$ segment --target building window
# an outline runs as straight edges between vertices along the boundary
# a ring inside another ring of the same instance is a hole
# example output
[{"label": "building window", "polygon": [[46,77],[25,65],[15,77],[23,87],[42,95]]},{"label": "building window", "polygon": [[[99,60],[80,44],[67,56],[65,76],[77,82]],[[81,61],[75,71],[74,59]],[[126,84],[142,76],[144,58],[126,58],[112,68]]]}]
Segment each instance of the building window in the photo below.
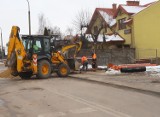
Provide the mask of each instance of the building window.
[{"label": "building window", "polygon": [[131,33],[131,29],[126,29],[125,31],[124,29],[124,34],[130,34]]},{"label": "building window", "polygon": [[122,22],[124,22],[126,18],[121,18],[123,19],[119,19],[118,22],[119,30],[126,29],[126,25]]}]

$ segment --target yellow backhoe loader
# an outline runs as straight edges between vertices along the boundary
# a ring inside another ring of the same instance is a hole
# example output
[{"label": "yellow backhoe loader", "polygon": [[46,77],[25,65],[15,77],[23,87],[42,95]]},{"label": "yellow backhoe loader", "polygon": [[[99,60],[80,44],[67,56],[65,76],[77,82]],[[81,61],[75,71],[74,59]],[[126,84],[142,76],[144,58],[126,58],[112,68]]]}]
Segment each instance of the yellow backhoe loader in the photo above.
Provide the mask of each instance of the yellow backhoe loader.
[{"label": "yellow backhoe loader", "polygon": [[59,77],[67,77],[70,72],[70,65],[67,58],[62,54],[69,50],[68,49],[76,47],[75,48],[75,53],[73,58],[73,62],[75,62],[74,58],[79,51],[80,51],[82,44],[82,42],[80,41],[74,44],[67,45],[63,47],[60,51],[58,51],[54,48],[51,46],[51,42],[52,36],[34,35],[26,35],[22,36],[22,39],[20,39],[19,34],[20,29],[16,26],[13,26],[11,30],[11,31],[8,48],[8,53],[7,57],[6,66],[8,66],[11,71],[12,76],[17,76],[19,75],[22,79],[26,79],[30,78],[34,75],[35,75],[39,78],[45,78],[50,77],[51,73],[56,72]]}]

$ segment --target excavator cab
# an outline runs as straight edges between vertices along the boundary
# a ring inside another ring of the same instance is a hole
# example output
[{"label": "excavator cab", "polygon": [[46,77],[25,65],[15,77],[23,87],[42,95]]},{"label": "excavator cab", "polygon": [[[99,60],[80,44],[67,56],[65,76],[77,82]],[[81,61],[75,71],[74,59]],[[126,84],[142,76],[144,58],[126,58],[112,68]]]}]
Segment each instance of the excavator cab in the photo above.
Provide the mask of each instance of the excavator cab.
[{"label": "excavator cab", "polygon": [[25,49],[27,53],[27,55],[31,60],[31,56],[32,58],[33,54],[37,54],[38,57],[37,60],[44,58],[42,57],[49,59],[51,58],[50,54],[51,54],[50,37],[44,36],[37,36],[39,35],[35,36],[23,35],[22,37],[22,41]]}]

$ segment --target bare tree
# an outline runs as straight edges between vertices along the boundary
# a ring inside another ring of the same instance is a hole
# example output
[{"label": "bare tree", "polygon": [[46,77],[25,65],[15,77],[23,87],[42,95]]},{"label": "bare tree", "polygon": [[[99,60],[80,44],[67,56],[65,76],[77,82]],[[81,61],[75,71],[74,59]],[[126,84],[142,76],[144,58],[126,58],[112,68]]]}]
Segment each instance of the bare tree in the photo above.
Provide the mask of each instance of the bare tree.
[{"label": "bare tree", "polygon": [[[96,27],[97,28],[95,32],[95,29],[94,31],[90,30],[90,33],[92,38],[94,42],[93,48],[95,49],[96,47],[98,38],[100,34],[103,34],[103,39],[105,43],[105,30],[103,30],[107,28],[107,27],[111,29],[112,24],[117,20],[114,20],[113,22],[113,18],[106,13],[102,11],[100,11],[100,15],[101,14],[103,18],[99,18],[100,21],[99,22]],[[82,10],[79,12],[78,13],[73,21],[73,24],[75,28],[77,31],[81,31],[82,41],[83,39],[85,45],[88,42],[86,42],[87,40],[84,33],[86,31],[83,31],[84,26],[86,28],[92,28],[94,27],[89,27],[89,25],[88,25],[90,22],[91,18],[91,14],[86,10]]]},{"label": "bare tree", "polygon": [[39,17],[39,25],[38,34],[52,35],[56,34],[57,35],[62,35],[59,27],[57,26],[52,26],[49,21],[45,18],[44,14],[40,14]]},{"label": "bare tree", "polygon": [[57,26],[52,27],[48,28],[50,29],[50,34],[56,34],[60,35],[61,33],[60,28]]},{"label": "bare tree", "polygon": [[81,9],[76,15],[74,21],[73,19],[73,23],[74,29],[75,29],[77,33],[81,33],[81,37],[82,41],[83,45],[82,43],[82,48],[87,48],[88,42],[85,38],[85,31],[87,30],[83,30],[85,26],[86,27],[87,27],[90,21],[91,17],[91,12],[90,14],[89,10]]},{"label": "bare tree", "polygon": [[[98,27],[97,25],[97,31],[95,32],[90,32],[93,40],[95,44],[96,42],[97,44],[99,34],[100,34],[103,29],[106,28],[106,24],[105,26],[102,20],[100,24],[99,25]],[[103,33],[104,33],[104,32],[103,31]]]},{"label": "bare tree", "polygon": [[72,27],[68,27],[66,30],[66,34],[69,35],[73,35],[73,28]]},{"label": "bare tree", "polygon": [[[82,10],[78,12],[78,13],[73,21],[73,24],[75,28],[75,29],[78,31],[76,32],[81,31],[82,37],[85,38],[85,33],[84,35],[85,31],[86,30],[83,30],[84,26],[86,28],[90,28],[92,27],[88,27],[89,22],[90,24],[91,17],[91,13],[89,11],[85,10],[82,9]],[[95,44],[97,42],[98,38],[98,36],[102,30],[105,26],[104,27],[104,22],[100,22],[99,26],[97,26],[97,31],[95,32],[90,32],[91,35],[94,42]],[[84,40],[85,42],[86,44],[86,39]]]},{"label": "bare tree", "polygon": [[87,26],[89,24],[91,17],[91,13],[87,10],[82,9],[82,10],[78,12],[74,20],[73,19],[73,24],[77,32],[81,30],[82,30],[82,26]]},{"label": "bare tree", "polygon": [[39,25],[38,34],[43,34],[44,32],[45,27],[47,27],[47,23],[45,22],[47,22],[45,17],[44,14],[40,14],[38,18],[39,22]]}]

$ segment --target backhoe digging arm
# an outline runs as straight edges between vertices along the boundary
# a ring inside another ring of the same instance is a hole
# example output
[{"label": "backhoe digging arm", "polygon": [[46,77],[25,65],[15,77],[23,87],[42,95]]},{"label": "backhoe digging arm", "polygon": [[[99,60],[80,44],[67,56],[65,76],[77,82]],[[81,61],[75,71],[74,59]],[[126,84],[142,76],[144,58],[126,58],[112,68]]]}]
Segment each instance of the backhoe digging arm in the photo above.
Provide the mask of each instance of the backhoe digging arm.
[{"label": "backhoe digging arm", "polygon": [[26,54],[26,52],[22,43],[19,37],[19,34],[20,28],[16,26],[12,26],[12,27],[10,35],[9,43],[8,48],[7,63],[6,63],[8,67],[12,67],[10,68],[14,71],[22,72],[23,71],[22,67],[23,69],[23,59],[25,58]]}]

